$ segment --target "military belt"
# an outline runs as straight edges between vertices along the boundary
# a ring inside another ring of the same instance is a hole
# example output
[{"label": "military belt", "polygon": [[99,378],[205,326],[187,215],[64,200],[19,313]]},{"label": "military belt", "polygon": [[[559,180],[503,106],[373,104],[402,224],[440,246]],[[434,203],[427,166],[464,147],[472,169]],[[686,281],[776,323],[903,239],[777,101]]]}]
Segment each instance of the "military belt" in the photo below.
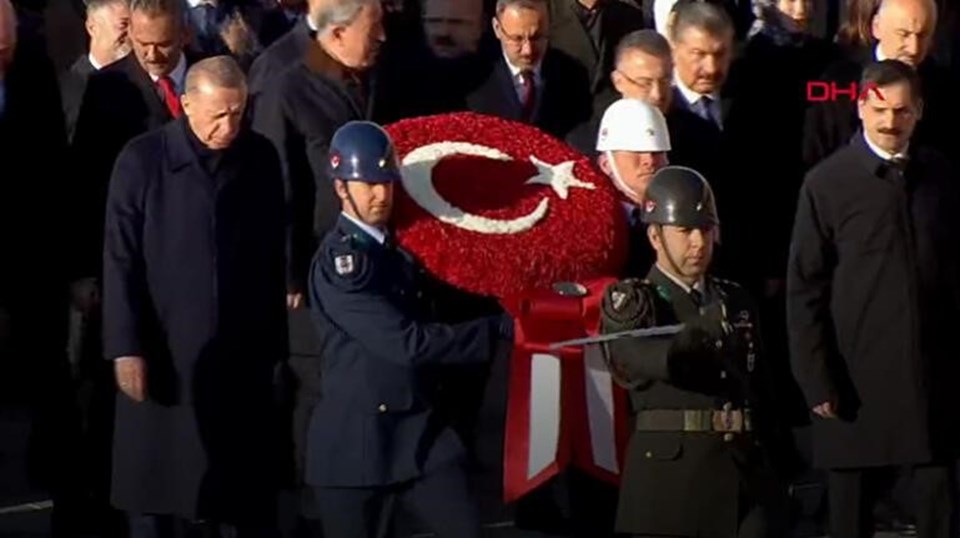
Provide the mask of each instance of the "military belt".
[{"label": "military belt", "polygon": [[654,432],[707,432],[730,433],[743,433],[753,431],[749,410],[729,409],[722,410],[642,410],[637,413],[636,420],[636,427],[637,431]]}]

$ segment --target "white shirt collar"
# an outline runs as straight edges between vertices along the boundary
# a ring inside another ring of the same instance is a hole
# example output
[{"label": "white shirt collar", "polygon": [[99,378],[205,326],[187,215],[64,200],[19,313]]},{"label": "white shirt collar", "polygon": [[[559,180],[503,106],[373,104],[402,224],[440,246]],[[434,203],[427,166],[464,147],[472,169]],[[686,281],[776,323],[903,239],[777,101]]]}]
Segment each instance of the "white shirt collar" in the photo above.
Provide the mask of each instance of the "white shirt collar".
[{"label": "white shirt collar", "polygon": [[695,290],[701,293],[705,293],[705,280],[702,276],[700,279],[692,288],[676,277],[670,272],[664,268],[658,263],[657,267],[659,271],[679,287],[688,294],[692,291]]},{"label": "white shirt collar", "polygon": [[884,55],[879,43],[878,43],[876,47],[875,48],[875,57],[876,61],[880,62],[889,59]]},{"label": "white shirt collar", "polygon": [[94,69],[98,71],[102,69],[104,66],[97,62],[92,53],[88,53],[88,60]]},{"label": "white shirt collar", "polygon": [[307,24],[309,29],[313,32],[318,32],[319,30],[316,24],[312,19],[312,18],[308,13],[305,17],[306,23]]},{"label": "white shirt collar", "polygon": [[[687,104],[691,105],[699,101],[701,97],[704,97],[704,94],[696,92],[690,89],[690,87],[683,83],[683,79],[674,72],[673,77],[673,84],[676,86],[683,98],[687,100]],[[720,100],[720,92],[714,92],[706,95],[708,97],[715,103]]]},{"label": "white shirt collar", "polygon": [[215,7],[216,6],[216,2],[212,0],[187,0],[188,6],[192,9],[204,4],[208,4]]},{"label": "white shirt collar", "polygon": [[[696,92],[687,86],[675,72],[674,77],[674,84],[679,90],[682,95],[689,105],[692,105],[701,99],[704,95]],[[719,92],[714,92],[704,96],[708,97],[715,103],[719,102],[720,97]]]},{"label": "white shirt collar", "polygon": [[896,159],[904,159],[907,155],[908,146],[904,148],[904,150],[896,154],[892,154],[881,148],[872,142],[864,131],[863,136],[866,143],[872,152],[885,161]]},{"label": "white shirt collar", "polygon": [[[180,58],[176,66],[169,75],[173,82],[178,94],[182,94],[185,90],[184,86],[186,71],[186,63],[185,56],[181,53]],[[150,78],[155,84],[159,78],[150,72]]]},{"label": "white shirt collar", "polygon": [[[512,79],[516,82],[518,81],[518,78],[522,70],[512,64],[504,51],[503,56],[507,66],[511,74]],[[541,68],[542,60],[533,67],[534,76],[539,85],[541,78]]]},{"label": "white shirt collar", "polygon": [[383,245],[385,241],[386,237],[385,233],[381,230],[375,227],[371,226],[352,216],[343,211],[342,215],[353,223],[358,227],[369,235],[380,244]]}]

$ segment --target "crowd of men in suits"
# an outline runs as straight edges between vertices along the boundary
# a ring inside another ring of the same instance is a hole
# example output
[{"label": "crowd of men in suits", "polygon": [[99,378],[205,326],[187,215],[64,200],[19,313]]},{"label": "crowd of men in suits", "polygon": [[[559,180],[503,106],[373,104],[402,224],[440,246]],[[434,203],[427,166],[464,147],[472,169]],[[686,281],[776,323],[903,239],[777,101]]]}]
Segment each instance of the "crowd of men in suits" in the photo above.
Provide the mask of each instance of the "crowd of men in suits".
[{"label": "crowd of men in suits", "polygon": [[[822,163],[853,145],[863,154],[864,115],[854,100],[810,101],[807,82],[860,83],[865,67],[894,59],[914,74],[923,104],[887,112],[918,117],[907,177],[951,180],[959,148],[952,131],[960,117],[952,96],[960,86],[960,8],[933,0],[849,0],[846,6],[820,0],[497,0],[310,0],[269,5],[229,0],[88,0],[82,8],[90,47],[64,73],[55,73],[45,48],[40,5],[0,0],[0,315],[0,402],[28,402],[35,413],[33,474],[55,497],[54,532],[105,535],[168,536],[172,524],[156,514],[227,524],[258,536],[276,515],[261,493],[299,483],[308,449],[305,430],[319,391],[319,340],[307,308],[307,273],[320,239],[336,222],[341,205],[327,177],[328,149],[335,130],[354,119],[388,123],[405,117],[468,110],[532,124],[594,157],[603,113],[621,97],[648,102],[666,117],[671,149],[662,161],[609,154],[626,183],[669,161],[702,172],[716,192],[723,233],[717,269],[758,297],[781,399],[779,414],[788,425],[807,424],[814,405],[817,418],[837,415],[821,405],[837,397],[822,364],[801,363],[795,380],[787,356],[822,361],[816,306],[847,300],[864,308],[838,321],[858,336],[838,343],[845,354],[888,351],[888,367],[842,374],[871,380],[869,396],[902,393],[907,370],[917,408],[902,414],[896,400],[869,415],[870,447],[829,437],[825,466],[844,469],[930,463],[932,449],[903,443],[953,424],[949,416],[928,417],[921,409],[935,394],[913,369],[896,369],[915,355],[895,355],[889,316],[940,343],[919,314],[921,291],[890,297],[916,270],[924,273],[923,285],[950,296],[959,281],[941,260],[944,216],[921,205],[903,214],[893,196],[862,207],[892,224],[863,237],[861,273],[829,272],[846,244],[836,231],[856,217],[856,188],[838,182],[857,167],[855,154]],[[836,16],[842,6],[848,15],[836,39],[812,35],[814,7]],[[473,379],[458,379],[461,407],[476,411],[484,388]],[[859,475],[831,474],[831,487],[860,494]],[[948,330],[954,303],[939,301],[936,330]],[[307,489],[300,510],[308,530],[317,511]],[[882,283],[867,290],[856,283],[883,270]],[[895,273],[885,262],[919,248]],[[211,400],[203,388],[213,382],[229,397]],[[881,135],[902,135],[907,126],[877,126]],[[878,314],[865,294],[890,301]],[[461,432],[468,438],[475,418],[465,412]],[[917,228],[938,236],[935,242],[912,238]],[[935,458],[944,467],[953,453],[937,449]],[[118,519],[111,505],[135,516]]]}]

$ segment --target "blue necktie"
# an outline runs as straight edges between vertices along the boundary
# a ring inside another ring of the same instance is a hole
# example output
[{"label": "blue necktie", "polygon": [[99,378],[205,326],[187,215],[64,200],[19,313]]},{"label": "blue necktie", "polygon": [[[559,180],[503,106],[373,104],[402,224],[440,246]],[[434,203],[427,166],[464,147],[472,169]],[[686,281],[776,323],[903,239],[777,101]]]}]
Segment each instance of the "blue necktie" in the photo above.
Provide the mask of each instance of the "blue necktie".
[{"label": "blue necktie", "polygon": [[702,96],[699,100],[694,103],[693,108],[695,113],[703,119],[712,123],[719,127],[719,123],[713,113],[712,108],[713,100],[707,96]]}]

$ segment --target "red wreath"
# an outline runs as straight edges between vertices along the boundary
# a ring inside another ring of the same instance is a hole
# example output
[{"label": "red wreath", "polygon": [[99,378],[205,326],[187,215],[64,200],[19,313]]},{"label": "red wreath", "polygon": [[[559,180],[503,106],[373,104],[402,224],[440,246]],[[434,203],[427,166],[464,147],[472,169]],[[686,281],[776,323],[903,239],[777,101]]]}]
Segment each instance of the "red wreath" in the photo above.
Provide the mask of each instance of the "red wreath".
[{"label": "red wreath", "polygon": [[[443,200],[469,214],[491,219],[508,220],[529,214],[548,199],[547,213],[534,225],[516,234],[490,234],[467,230],[437,218],[401,188],[397,193],[395,223],[400,244],[419,258],[428,269],[448,283],[474,293],[504,298],[564,281],[582,281],[602,276],[618,274],[627,256],[627,228],[617,193],[588,159],[560,141],[528,125],[471,113],[458,113],[404,120],[386,127],[393,139],[401,162],[417,148],[445,142],[463,142],[501,151],[513,160],[499,160],[473,155],[453,154],[433,162],[431,184]],[[531,157],[552,166],[573,161],[572,173],[577,181],[592,184],[592,188],[570,188],[565,200],[548,184],[527,184],[540,170]]]}]

